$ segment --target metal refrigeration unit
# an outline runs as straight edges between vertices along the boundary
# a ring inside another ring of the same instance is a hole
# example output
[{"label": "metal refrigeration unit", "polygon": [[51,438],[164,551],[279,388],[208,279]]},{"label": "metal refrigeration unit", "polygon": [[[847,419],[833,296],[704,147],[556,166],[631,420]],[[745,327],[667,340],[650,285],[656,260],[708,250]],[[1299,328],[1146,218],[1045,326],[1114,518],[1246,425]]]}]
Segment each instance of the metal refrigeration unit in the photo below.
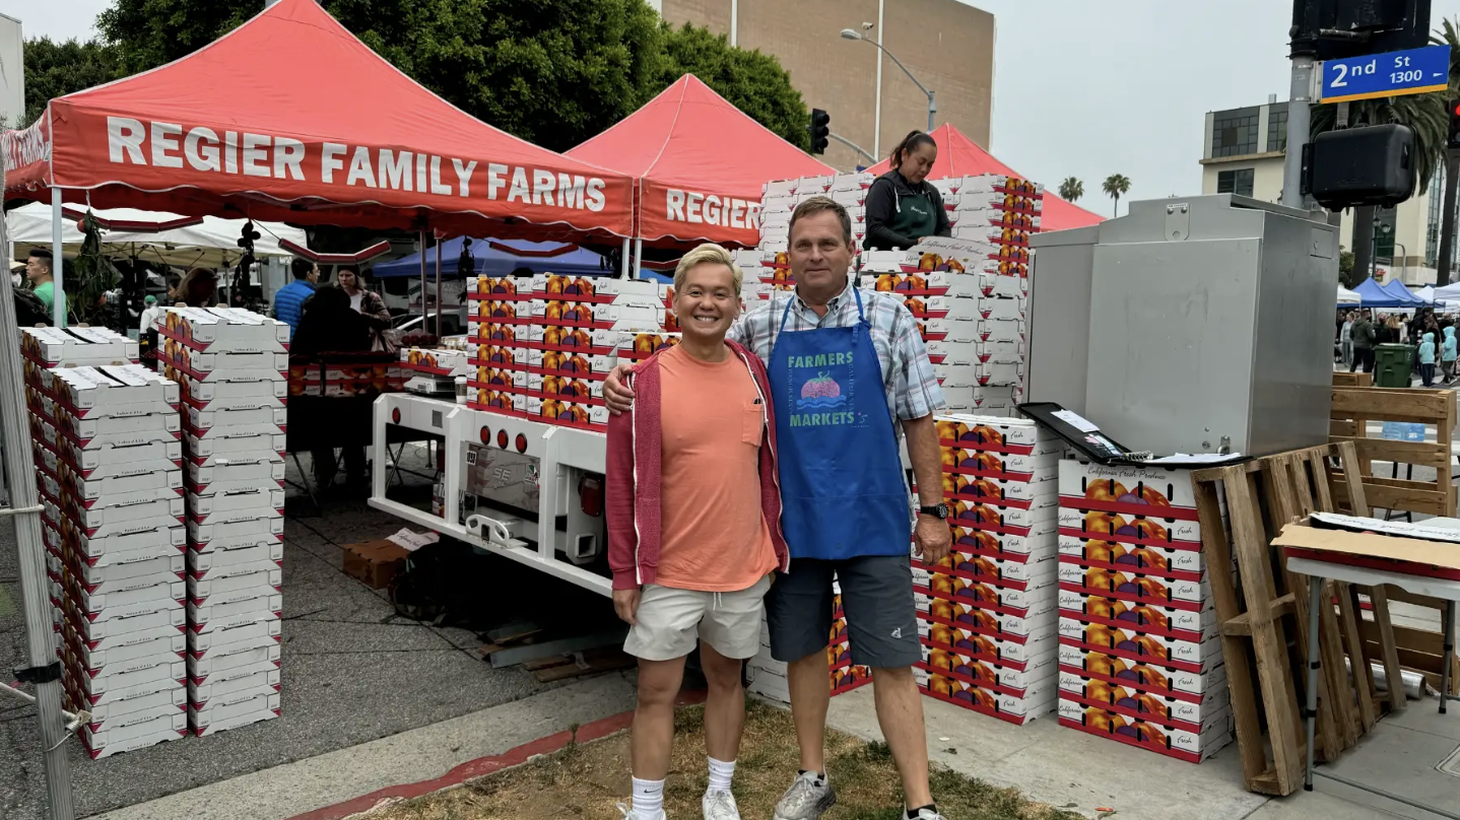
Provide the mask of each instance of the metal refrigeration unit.
[{"label": "metal refrigeration unit", "polygon": [[1339,251],[1337,228],[1304,211],[1229,194],[1132,202],[1127,215],[1090,228],[1034,235],[1030,293],[1028,402],[1056,402],[1083,415],[1126,446],[1162,454],[1230,451],[1257,456],[1326,443],[1329,434],[1335,294]]}]

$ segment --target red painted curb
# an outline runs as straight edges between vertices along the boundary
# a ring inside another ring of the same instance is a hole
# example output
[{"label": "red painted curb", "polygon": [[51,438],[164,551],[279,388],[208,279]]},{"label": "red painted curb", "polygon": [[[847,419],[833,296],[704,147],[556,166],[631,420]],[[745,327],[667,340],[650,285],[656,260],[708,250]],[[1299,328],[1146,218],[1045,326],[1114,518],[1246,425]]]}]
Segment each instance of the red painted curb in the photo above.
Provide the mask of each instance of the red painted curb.
[{"label": "red painted curb", "polygon": [[[439,778],[381,789],[345,802],[296,815],[288,820],[337,820],[366,811],[385,799],[412,799],[483,776],[522,764],[534,756],[553,753],[565,748],[574,737],[572,733],[564,731],[518,746],[500,755],[484,757],[458,765]],[[576,742],[587,742],[605,737],[629,727],[634,713],[629,711],[579,726],[576,735]],[[676,705],[691,705],[703,702],[705,691],[682,693]]]}]

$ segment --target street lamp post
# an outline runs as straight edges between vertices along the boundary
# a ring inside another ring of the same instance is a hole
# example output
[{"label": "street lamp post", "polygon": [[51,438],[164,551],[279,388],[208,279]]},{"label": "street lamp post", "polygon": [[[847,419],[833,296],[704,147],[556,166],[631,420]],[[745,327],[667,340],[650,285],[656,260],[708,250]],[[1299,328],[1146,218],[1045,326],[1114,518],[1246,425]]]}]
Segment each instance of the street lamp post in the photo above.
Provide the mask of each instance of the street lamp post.
[{"label": "street lamp post", "polygon": [[900,60],[877,41],[867,39],[860,33],[852,29],[843,29],[839,35],[844,39],[865,42],[879,49],[899,67],[919,89],[925,93],[928,99],[928,117],[927,132],[934,131],[935,125],[936,105],[935,92],[924,86]]}]

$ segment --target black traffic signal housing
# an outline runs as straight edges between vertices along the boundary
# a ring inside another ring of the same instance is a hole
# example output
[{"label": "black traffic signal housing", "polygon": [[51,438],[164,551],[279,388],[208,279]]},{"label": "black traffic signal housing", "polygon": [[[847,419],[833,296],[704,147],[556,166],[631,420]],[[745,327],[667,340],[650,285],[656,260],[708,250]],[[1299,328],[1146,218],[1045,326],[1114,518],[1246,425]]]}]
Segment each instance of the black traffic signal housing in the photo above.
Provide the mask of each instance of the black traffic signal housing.
[{"label": "black traffic signal housing", "polygon": [[1396,124],[1335,130],[1321,134],[1303,148],[1301,183],[1302,194],[1311,194],[1319,204],[1330,210],[1364,206],[1392,207],[1410,198],[1416,188],[1415,135],[1409,126]]},{"label": "black traffic signal housing", "polygon": [[830,125],[830,117],[827,111],[818,108],[812,110],[810,130],[811,139],[810,154],[824,154],[829,144]]},{"label": "black traffic signal housing", "polygon": [[1430,44],[1431,0],[1293,0],[1293,24],[1291,30],[1291,56],[1312,56],[1319,60],[1339,59],[1423,47]]},{"label": "black traffic signal housing", "polygon": [[1448,104],[1449,114],[1449,120],[1447,146],[1450,149],[1460,149],[1460,98],[1450,100]]}]

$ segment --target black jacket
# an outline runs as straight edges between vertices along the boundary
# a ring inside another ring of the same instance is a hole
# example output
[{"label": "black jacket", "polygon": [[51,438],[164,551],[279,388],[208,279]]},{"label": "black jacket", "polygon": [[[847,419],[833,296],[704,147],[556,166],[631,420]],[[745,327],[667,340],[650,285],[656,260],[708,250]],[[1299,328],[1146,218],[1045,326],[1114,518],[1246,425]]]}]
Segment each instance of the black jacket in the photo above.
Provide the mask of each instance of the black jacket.
[{"label": "black jacket", "polygon": [[912,247],[920,237],[903,236],[889,229],[888,224],[897,209],[897,202],[900,197],[920,193],[926,195],[934,207],[936,219],[935,236],[951,237],[951,228],[941,195],[935,186],[925,181],[914,187],[897,170],[891,170],[876,179],[868,191],[865,202],[866,226],[865,247],[883,249],[904,249]]}]

